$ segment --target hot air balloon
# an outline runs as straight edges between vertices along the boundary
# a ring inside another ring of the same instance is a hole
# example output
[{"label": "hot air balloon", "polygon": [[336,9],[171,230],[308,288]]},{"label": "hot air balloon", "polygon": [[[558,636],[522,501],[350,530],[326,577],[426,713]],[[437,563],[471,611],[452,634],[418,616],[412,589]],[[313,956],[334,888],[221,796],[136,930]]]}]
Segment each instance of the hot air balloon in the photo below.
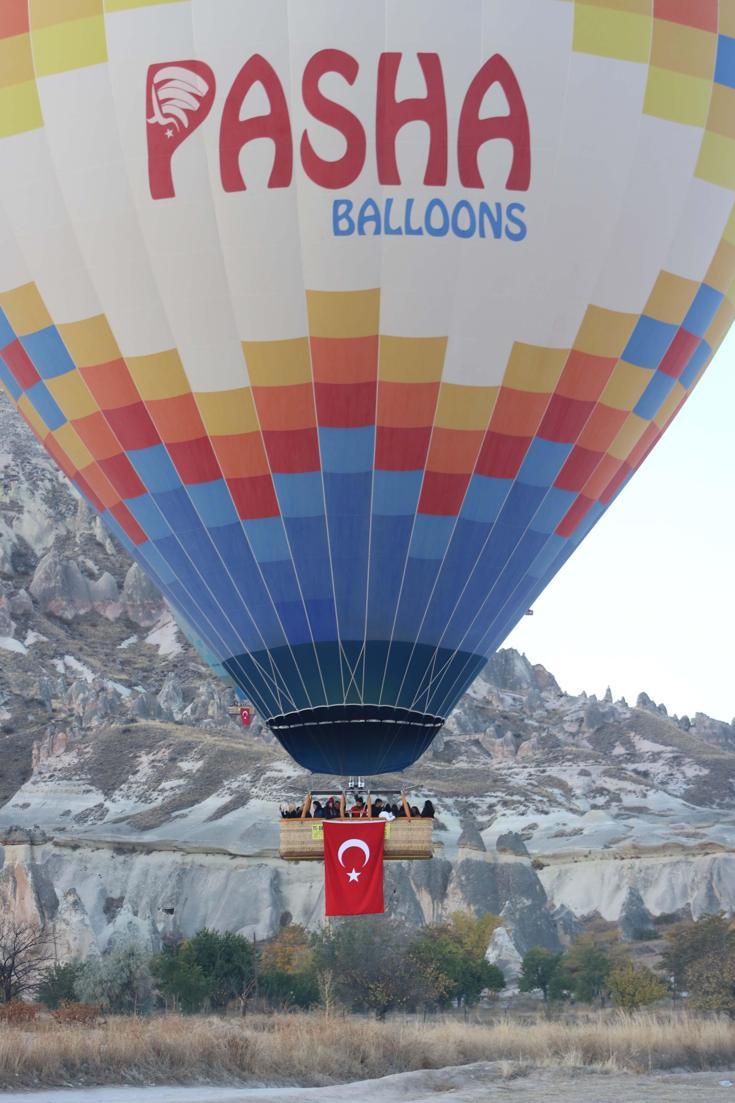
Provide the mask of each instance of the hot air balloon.
[{"label": "hot air balloon", "polygon": [[735,8],[717,0],[80,0],[0,0],[0,382],[65,474],[164,593],[203,655],[258,710],[292,757],[311,770],[373,774],[407,767],[424,751],[478,671],[616,497],[682,406],[731,323],[735,300]]}]

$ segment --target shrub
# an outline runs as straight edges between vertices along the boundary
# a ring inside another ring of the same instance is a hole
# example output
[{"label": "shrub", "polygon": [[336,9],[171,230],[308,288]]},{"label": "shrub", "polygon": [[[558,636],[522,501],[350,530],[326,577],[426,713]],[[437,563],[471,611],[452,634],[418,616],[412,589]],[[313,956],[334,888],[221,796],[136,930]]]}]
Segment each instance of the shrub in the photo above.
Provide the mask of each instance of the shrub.
[{"label": "shrub", "polygon": [[37,1017],[39,1009],[36,1005],[19,1000],[15,1000],[6,1004],[0,1005],[0,1021],[9,1026],[25,1026],[34,1021]]},{"label": "shrub", "polygon": [[624,961],[617,964],[608,975],[607,985],[613,1000],[616,1006],[629,1013],[662,999],[667,995],[667,988],[651,970],[644,966],[636,967],[629,961]]},{"label": "shrub", "polygon": [[63,1001],[52,1014],[55,1021],[60,1024],[73,1024],[89,1026],[97,1022],[101,1014],[101,1009],[100,1005],[80,1002]]}]

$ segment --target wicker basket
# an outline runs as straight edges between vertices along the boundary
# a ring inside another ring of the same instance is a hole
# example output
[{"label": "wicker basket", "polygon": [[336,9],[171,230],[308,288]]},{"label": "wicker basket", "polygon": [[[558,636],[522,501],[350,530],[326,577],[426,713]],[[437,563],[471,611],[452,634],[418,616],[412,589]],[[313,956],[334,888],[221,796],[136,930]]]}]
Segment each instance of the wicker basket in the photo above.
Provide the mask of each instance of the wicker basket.
[{"label": "wicker basket", "polygon": [[[427,860],[433,858],[432,829],[434,820],[427,818],[400,818],[386,823],[384,855],[385,860]],[[323,820],[306,819],[302,820],[284,819],[280,825],[280,857],[289,861],[323,861]]]}]

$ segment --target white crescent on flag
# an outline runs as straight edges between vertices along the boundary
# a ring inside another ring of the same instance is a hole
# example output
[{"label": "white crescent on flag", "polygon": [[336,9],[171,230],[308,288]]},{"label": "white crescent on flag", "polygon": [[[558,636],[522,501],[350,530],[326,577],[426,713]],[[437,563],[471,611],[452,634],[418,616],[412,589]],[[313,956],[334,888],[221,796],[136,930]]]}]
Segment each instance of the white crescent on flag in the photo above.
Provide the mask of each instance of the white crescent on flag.
[{"label": "white crescent on flag", "polygon": [[357,847],[363,852],[364,856],[363,867],[366,865],[370,858],[370,848],[364,841],[356,838],[350,838],[340,845],[337,855],[339,862],[344,868],[343,855],[349,848]]}]

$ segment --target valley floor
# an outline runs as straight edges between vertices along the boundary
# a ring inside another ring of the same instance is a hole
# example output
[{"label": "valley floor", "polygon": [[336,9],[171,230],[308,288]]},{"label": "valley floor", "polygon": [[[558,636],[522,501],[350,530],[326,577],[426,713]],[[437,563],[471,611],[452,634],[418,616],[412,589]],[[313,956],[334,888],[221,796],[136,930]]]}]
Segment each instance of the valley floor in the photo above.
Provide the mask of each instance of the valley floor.
[{"label": "valley floor", "polygon": [[537,1069],[498,1063],[480,1063],[464,1067],[404,1073],[379,1079],[323,1088],[212,1088],[152,1087],[100,1088],[0,1094],[1,1103],[297,1103],[355,1103],[377,1098],[383,1103],[440,1103],[444,1100],[454,1103],[541,1103],[709,1103],[721,1099],[735,1098],[735,1073],[713,1072],[648,1075],[608,1074],[580,1069],[541,1068]]}]

